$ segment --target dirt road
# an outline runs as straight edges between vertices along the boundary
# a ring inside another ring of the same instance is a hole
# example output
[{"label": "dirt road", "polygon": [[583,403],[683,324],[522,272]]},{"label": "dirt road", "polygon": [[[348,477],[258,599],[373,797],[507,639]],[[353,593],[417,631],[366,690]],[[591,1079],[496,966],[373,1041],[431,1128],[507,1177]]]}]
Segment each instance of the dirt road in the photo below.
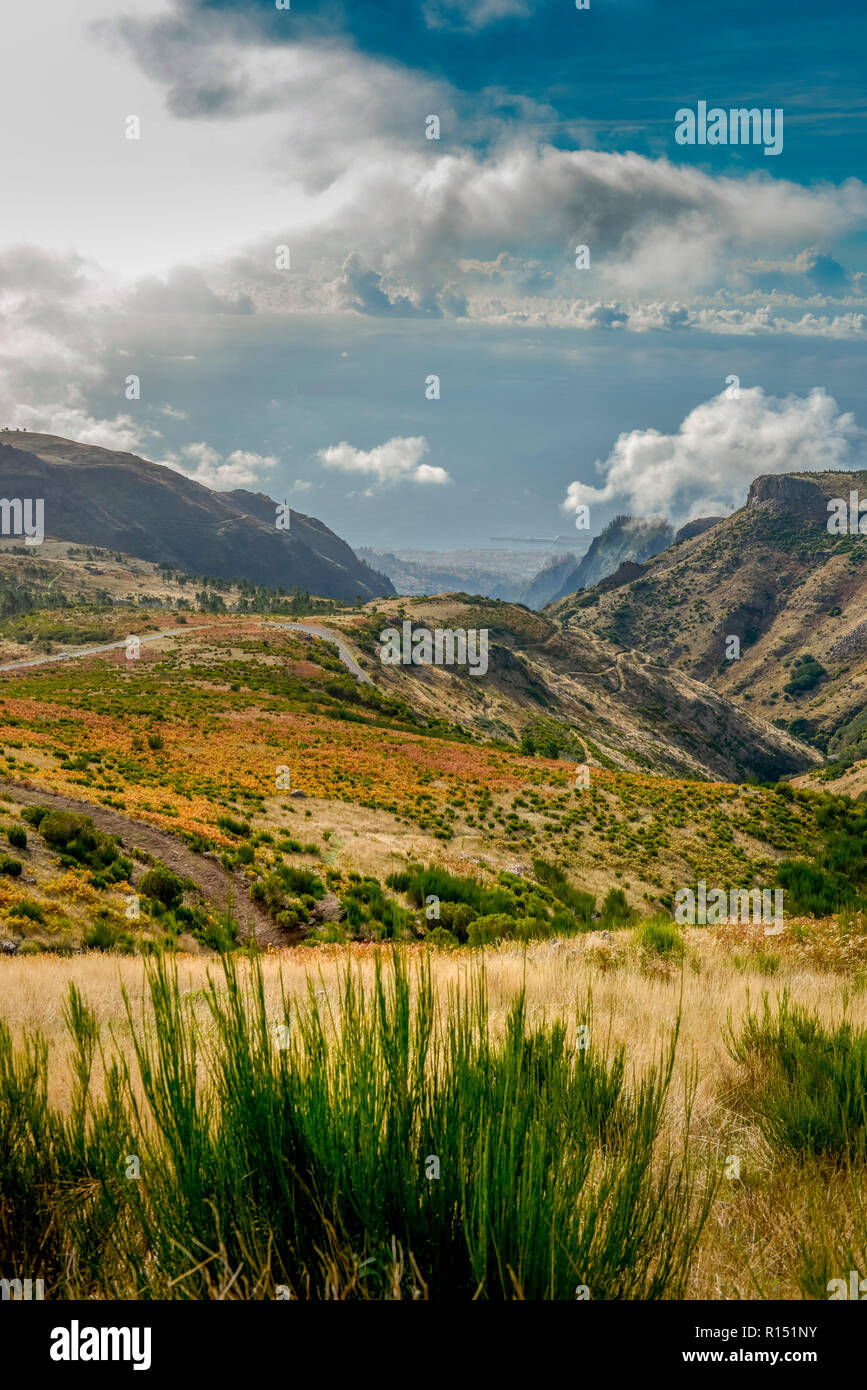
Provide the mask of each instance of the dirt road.
[{"label": "dirt road", "polygon": [[[284,629],[297,631],[320,638],[337,646],[340,659],[354,677],[362,683],[373,685],[373,681],[361,668],[346,646],[342,634],[321,626],[291,622],[268,624]],[[11,671],[87,657],[125,648],[128,639],[124,638],[110,643],[13,662],[0,665],[0,672]],[[138,634],[139,644],[156,641],[168,637],[177,637],[192,632],[217,626],[217,624],[209,623],[186,627],[177,627],[146,635]]]}]

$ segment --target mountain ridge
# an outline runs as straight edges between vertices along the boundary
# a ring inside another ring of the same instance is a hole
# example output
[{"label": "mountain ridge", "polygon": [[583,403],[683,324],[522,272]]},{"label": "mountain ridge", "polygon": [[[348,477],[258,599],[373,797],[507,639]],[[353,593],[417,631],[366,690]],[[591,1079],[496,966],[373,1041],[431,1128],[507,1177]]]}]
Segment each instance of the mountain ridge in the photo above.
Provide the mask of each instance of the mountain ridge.
[{"label": "mountain ridge", "polygon": [[603,584],[553,603],[545,613],[567,625],[577,624],[620,646],[637,649],[684,672],[818,747],[832,763],[848,765],[867,754],[867,536],[859,533],[837,535],[828,530],[830,500],[848,500],[852,490],[867,499],[867,470],[823,472],[761,475],[752,482],[745,505],[707,531],[672,546],[647,562],[639,576],[607,593]]},{"label": "mountain ridge", "polygon": [[163,465],[127,452],[111,450],[50,435],[29,432],[14,436],[15,444],[4,442],[12,436],[7,432],[0,443],[0,483],[5,494],[45,498],[45,534],[58,539],[111,548],[150,562],[167,564],[192,572],[286,588],[300,587],[328,598],[366,600],[395,592],[390,581],[357,558],[348,544],[317,519],[292,510],[289,530],[276,529],[277,504],[264,495],[238,489],[222,494]]}]

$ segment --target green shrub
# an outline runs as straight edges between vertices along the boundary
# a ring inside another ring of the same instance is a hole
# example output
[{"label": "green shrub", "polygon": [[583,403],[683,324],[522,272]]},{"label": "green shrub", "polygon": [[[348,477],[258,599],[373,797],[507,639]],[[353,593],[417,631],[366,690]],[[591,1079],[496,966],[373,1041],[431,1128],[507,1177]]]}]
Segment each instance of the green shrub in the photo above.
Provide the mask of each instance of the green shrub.
[{"label": "green shrub", "polygon": [[601,922],[603,926],[608,927],[628,924],[631,920],[633,915],[623,890],[619,888],[612,888],[608,892],[603,903],[601,913]]},{"label": "green shrub", "polygon": [[650,955],[681,959],[685,948],[683,937],[676,924],[666,919],[652,918],[641,923],[636,929],[636,941],[639,947]]},{"label": "green shrub", "polygon": [[[558,934],[572,934],[589,928],[595,904],[593,896],[571,887],[561,867],[538,858],[534,863],[537,884],[521,876],[504,872],[499,874],[498,887],[489,887],[470,877],[457,876],[436,865],[426,869],[415,864],[386,878],[387,886],[404,893],[416,907],[426,910],[428,897],[438,899],[438,917],[433,919],[460,941],[475,945],[506,936],[526,940]],[[481,918],[498,919],[479,927],[473,925]]]},{"label": "green shrub", "polygon": [[515,919],[504,913],[477,916],[470,924],[468,928],[468,941],[470,946],[477,947],[496,942],[506,937],[514,936],[517,924]]},{"label": "green shrub", "polygon": [[787,990],[778,1001],[775,1014],[765,994],[761,1013],[748,1011],[736,1036],[729,1018],[727,1044],[731,1055],[747,1072],[741,1089],[746,1106],[772,1148],[796,1154],[820,1155],[840,1162],[867,1157],[867,1031],[853,1027],[847,1020],[833,1027],[801,1005],[792,1005]]},{"label": "green shrub", "polygon": [[789,912],[794,915],[828,916],[854,900],[855,892],[852,883],[837,873],[831,873],[806,861],[782,860],[777,867],[777,881],[788,897],[787,906]]},{"label": "green shrub", "polygon": [[228,815],[218,816],[217,823],[218,827],[237,838],[247,838],[251,835],[251,823],[242,821]]},{"label": "green shrub", "polygon": [[[443,999],[432,985],[429,956],[422,956],[414,982],[398,955],[382,963],[367,987],[348,966],[328,1002],[282,999],[286,1046],[276,1046],[273,1009],[257,959],[240,975],[230,954],[223,957],[221,978],[205,984],[207,1059],[201,1053],[202,1026],[173,963],[158,952],[143,960],[151,994],[146,1023],[130,1005],[130,1084],[118,1080],[119,1039],[101,1038],[99,1024],[73,985],[65,1012],[72,1048],[72,1104],[55,1102],[48,1088],[49,1049],[27,1034],[20,1043],[0,1024],[0,1221],[9,1268],[38,1268],[57,1298],[262,1298],[285,1284],[295,1298],[411,1299],[421,1280],[431,1300],[573,1300],[579,1282],[599,1301],[682,1299],[710,1206],[714,1177],[691,1144],[689,1082],[683,1140],[671,1148],[661,1138],[675,1053],[673,1035],[658,1061],[638,1063],[626,1078],[623,1051],[596,1042],[577,1051],[563,1022],[530,1024],[523,995],[514,1002],[501,1029],[489,1016],[484,974],[476,968]],[[133,1136],[148,1183],[117,1181],[128,1137]],[[430,1154],[439,1158],[436,1182],[425,1170]],[[68,1200],[73,1177],[87,1196]],[[217,1260],[197,1258],[200,1250],[220,1252]]]},{"label": "green shrub", "polygon": [[572,911],[582,922],[589,923],[595,910],[596,901],[593,895],[574,888],[570,885],[562,868],[541,858],[534,858],[532,862],[534,872],[538,881],[549,888],[557,899]]},{"label": "green shrub", "polygon": [[75,838],[84,842],[86,836],[91,836],[91,843],[96,844],[96,832],[92,820],[85,815],[61,810],[51,810],[40,821],[40,832],[47,843],[54,849],[65,849]]},{"label": "green shrub", "polygon": [[376,879],[368,877],[351,883],[340,899],[347,926],[358,936],[366,936],[374,939],[389,938],[401,938],[412,925],[413,919],[395,900],[387,896]]},{"label": "green shrub", "polygon": [[12,877],[17,877],[21,875],[23,867],[21,861],[15,859],[5,854],[0,854],[0,873],[6,874]]},{"label": "green shrub", "polygon": [[315,899],[321,899],[325,894],[325,888],[320,878],[312,870],[294,868],[290,866],[282,866],[276,872],[287,889],[296,894],[309,894]]},{"label": "green shrub", "polygon": [[223,914],[216,920],[208,920],[194,932],[195,937],[205,945],[222,954],[230,950],[237,943],[238,929],[235,919],[228,912]]},{"label": "green shrub", "polygon": [[44,923],[45,917],[42,907],[37,903],[29,899],[22,899],[7,908],[7,912],[10,917],[16,916],[40,923]]},{"label": "green shrub", "polygon": [[6,837],[10,845],[16,848],[25,849],[27,845],[27,834],[23,827],[19,825],[11,825],[5,828]]},{"label": "green shrub", "polygon": [[287,854],[303,852],[302,843],[291,838],[287,838],[278,842],[276,846],[277,850]]},{"label": "green shrub", "polygon": [[67,866],[86,866],[97,871],[105,868],[118,858],[119,851],[116,841],[96,828],[91,818],[83,814],[53,809],[40,822],[39,831],[46,843],[52,848],[61,852],[61,863]]},{"label": "green shrub", "polygon": [[[489,914],[503,912],[518,916],[518,902],[514,893],[502,888],[488,889],[473,878],[456,876],[437,866],[426,869],[416,866],[407,873],[390,875],[386,880],[387,885],[404,892],[417,907],[423,907],[428,896],[434,896],[442,902],[464,903],[479,913]],[[398,883],[406,886],[398,888]]]},{"label": "green shrub", "polygon": [[157,864],[143,875],[138,885],[140,893],[159,902],[166,908],[173,909],[183,901],[184,881],[164,865]]},{"label": "green shrub", "polygon": [[441,948],[449,948],[458,947],[460,944],[457,937],[445,927],[441,926],[437,926],[426,934],[425,941],[428,945]]},{"label": "green shrub", "polygon": [[42,821],[49,813],[48,807],[36,806],[26,806],[21,809],[21,818],[34,827],[38,830]]},{"label": "green shrub", "polygon": [[82,934],[82,944],[86,949],[104,951],[117,950],[126,954],[133,950],[133,940],[119,925],[112,921],[108,912],[103,910],[97,916],[89,927],[85,928]]},{"label": "green shrub", "polygon": [[783,687],[784,693],[794,696],[801,695],[813,689],[828,673],[815,658],[808,654],[796,659],[792,664],[792,677]]}]

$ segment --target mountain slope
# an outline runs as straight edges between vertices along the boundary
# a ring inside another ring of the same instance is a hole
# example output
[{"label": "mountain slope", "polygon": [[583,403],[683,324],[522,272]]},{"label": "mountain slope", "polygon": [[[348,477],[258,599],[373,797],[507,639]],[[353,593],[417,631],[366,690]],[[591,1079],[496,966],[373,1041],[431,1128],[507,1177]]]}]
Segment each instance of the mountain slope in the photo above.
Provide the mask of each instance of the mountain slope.
[{"label": "mountain slope", "polygon": [[216,493],[172,470],[135,456],[53,436],[29,433],[15,435],[16,445],[0,444],[0,490],[5,497],[44,498],[46,535],[62,540],[98,545],[197,574],[250,581],[288,589],[297,586],[326,597],[350,600],[394,593],[392,583],[357,559],[349,546],[317,520],[292,511],[290,530],[276,529],[276,503],[258,493]]},{"label": "mountain slope", "polygon": [[578,556],[570,552],[565,555],[552,557],[548,564],[538,572],[532,581],[520,595],[520,601],[533,609],[540,610],[563,593],[568,586],[581,561]]},{"label": "mountain slope", "polygon": [[619,516],[614,518],[592,542],[586,554],[574,568],[563,575],[560,588],[548,602],[554,602],[578,590],[589,587],[612,574],[625,562],[642,563],[666,548],[673,540],[673,528],[665,520]]},{"label": "mountain slope", "polygon": [[[418,713],[437,715],[475,733],[511,741],[538,730],[541,746],[553,742],[580,762],[583,748],[588,763],[626,770],[648,770],[671,776],[740,781],[752,776],[771,781],[815,766],[821,761],[816,751],[684,674],[574,628],[566,630],[548,617],[509,604],[471,600],[464,595],[441,595],[435,598],[379,602],[372,616],[333,620],[358,642],[367,670],[380,689],[401,695]],[[379,632],[406,619],[423,628],[489,629],[489,667],[484,679],[469,675],[467,668],[405,665],[383,666],[378,658]]]},{"label": "mountain slope", "polygon": [[[676,544],[650,561],[637,579],[607,594],[602,586],[552,605],[550,616],[661,660],[815,743],[837,764],[867,755],[867,535],[833,535],[827,530],[829,499],[848,499],[852,489],[867,498],[867,471],[848,473],[770,475],[755,479],[744,507],[706,532]],[[727,654],[732,636],[740,642],[740,658]]]}]

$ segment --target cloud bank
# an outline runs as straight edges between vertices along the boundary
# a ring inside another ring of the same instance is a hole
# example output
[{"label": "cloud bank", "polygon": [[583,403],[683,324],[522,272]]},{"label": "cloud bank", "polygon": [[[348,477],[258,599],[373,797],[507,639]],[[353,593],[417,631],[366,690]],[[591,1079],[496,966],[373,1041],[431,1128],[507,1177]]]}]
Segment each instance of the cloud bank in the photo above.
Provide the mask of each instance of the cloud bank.
[{"label": "cloud bank", "polygon": [[653,429],[635,430],[619,435],[609,456],[595,466],[604,479],[602,488],[576,481],[569,486],[562,510],[574,514],[579,506],[613,505],[638,515],[664,515],[676,523],[701,516],[728,513],[743,505],[750,483],[761,474],[847,469],[855,466],[856,451],[867,438],[850,413],[841,413],[834,399],[819,387],[805,396],[772,397],[756,386],[729,396],[726,392],[698,406],[686,416],[675,434],[665,434]]}]

